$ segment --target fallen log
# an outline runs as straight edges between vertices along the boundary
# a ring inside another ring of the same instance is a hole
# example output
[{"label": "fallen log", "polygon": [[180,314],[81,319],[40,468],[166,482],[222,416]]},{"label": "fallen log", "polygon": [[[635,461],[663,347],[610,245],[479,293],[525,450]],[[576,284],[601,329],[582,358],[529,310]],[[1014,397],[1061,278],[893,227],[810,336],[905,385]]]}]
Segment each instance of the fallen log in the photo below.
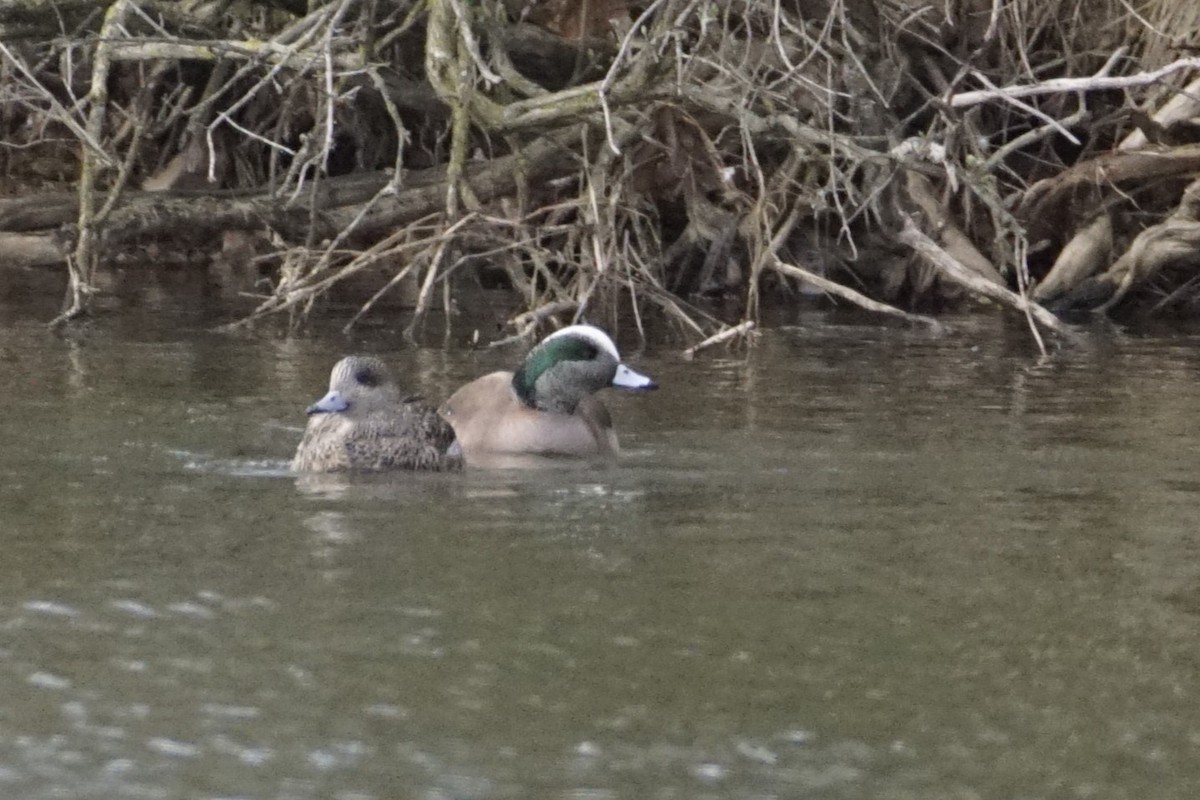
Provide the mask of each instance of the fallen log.
[{"label": "fallen log", "polygon": [[1026,191],[1014,214],[1026,227],[1029,240],[1034,243],[1047,238],[1056,239],[1062,230],[1072,227],[1071,221],[1094,216],[1104,201],[1110,187],[1121,187],[1133,182],[1152,182],[1166,178],[1182,176],[1200,169],[1200,143],[1167,149],[1161,148],[1130,152],[1111,152],[1075,165],[1053,177],[1037,182]]},{"label": "fallen log", "polygon": [[[384,234],[444,208],[446,189],[446,169],[439,167],[406,174],[402,187],[384,193],[392,177],[386,173],[362,173],[323,181],[313,192],[303,192],[294,200],[264,191],[184,192],[128,192],[115,206],[104,229],[104,246],[112,248],[146,237],[181,237],[219,240],[224,231],[271,229],[289,241],[330,239],[354,224],[354,236],[369,237]],[[533,185],[575,173],[576,157],[562,143],[548,136],[534,141],[520,152],[467,166],[465,179],[481,203],[515,193],[521,179]],[[47,232],[70,224],[79,214],[76,194],[54,194],[0,201],[0,233]],[[366,203],[373,203],[364,215]],[[0,250],[0,261],[7,256]]]},{"label": "fallen log", "polygon": [[1113,229],[1110,214],[1102,213],[1077,232],[1059,254],[1049,272],[1033,289],[1032,295],[1035,300],[1044,303],[1063,294],[1100,271],[1109,263],[1113,246]]},{"label": "fallen log", "polygon": [[1134,286],[1145,283],[1156,274],[1169,267],[1200,262],[1200,221],[1171,218],[1141,232],[1126,251],[1102,278],[1108,284],[1114,287],[1113,295],[1096,310],[1105,313],[1120,302]]},{"label": "fallen log", "polygon": [[59,237],[52,234],[37,234],[0,232],[0,267],[11,268],[24,268],[60,265],[64,262],[68,251],[64,246],[65,242]]},{"label": "fallen log", "polygon": [[1164,220],[1141,231],[1111,266],[1101,274],[1081,280],[1064,291],[1052,304],[1056,307],[1072,309],[1089,308],[1101,314],[1109,311],[1124,299],[1132,289],[1146,284],[1155,276],[1167,269],[1179,266],[1200,265],[1200,179],[1196,179],[1186,188],[1175,211]]}]

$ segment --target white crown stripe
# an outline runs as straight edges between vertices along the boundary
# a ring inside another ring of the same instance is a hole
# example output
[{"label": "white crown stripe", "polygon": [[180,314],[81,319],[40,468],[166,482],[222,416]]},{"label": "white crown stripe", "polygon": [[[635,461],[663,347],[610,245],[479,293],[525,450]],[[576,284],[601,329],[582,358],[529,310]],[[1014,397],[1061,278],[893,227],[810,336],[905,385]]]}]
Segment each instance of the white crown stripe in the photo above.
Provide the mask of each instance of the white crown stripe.
[{"label": "white crown stripe", "polygon": [[593,326],[587,325],[571,325],[545,337],[544,341],[564,336],[579,336],[592,342],[597,346],[606,351],[619,362],[620,356],[613,340],[603,331]]}]

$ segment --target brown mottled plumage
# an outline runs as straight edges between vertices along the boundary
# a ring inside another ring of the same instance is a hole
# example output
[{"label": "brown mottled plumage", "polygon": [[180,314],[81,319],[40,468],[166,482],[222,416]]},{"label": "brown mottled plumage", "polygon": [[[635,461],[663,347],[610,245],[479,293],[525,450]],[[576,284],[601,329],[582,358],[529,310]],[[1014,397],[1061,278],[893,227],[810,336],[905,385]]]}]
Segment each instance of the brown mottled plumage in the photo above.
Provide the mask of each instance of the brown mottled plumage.
[{"label": "brown mottled plumage", "polygon": [[593,393],[610,385],[630,389],[654,389],[654,381],[622,365],[613,341],[603,331],[588,325],[569,326],[547,337],[528,354],[518,372],[494,372],[460,387],[438,410],[453,427],[468,463],[484,463],[486,454],[566,455],[570,456],[613,455],[619,448],[609,411]]},{"label": "brown mottled plumage", "polygon": [[415,398],[402,398],[389,370],[378,358],[351,355],[339,361],[332,370],[328,394],[308,408],[309,421],[292,463],[292,470],[304,472],[325,472],[350,469],[378,470],[395,469],[426,470],[461,470],[463,459],[452,428],[431,408]]}]

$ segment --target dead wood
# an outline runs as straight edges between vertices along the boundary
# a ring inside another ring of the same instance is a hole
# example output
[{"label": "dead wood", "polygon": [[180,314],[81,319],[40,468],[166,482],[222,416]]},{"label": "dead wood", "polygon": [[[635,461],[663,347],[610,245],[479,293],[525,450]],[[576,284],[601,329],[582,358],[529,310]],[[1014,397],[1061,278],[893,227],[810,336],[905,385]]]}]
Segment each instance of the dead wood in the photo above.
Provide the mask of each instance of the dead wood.
[{"label": "dead wood", "polygon": [[935,319],[928,316],[906,312],[896,307],[875,301],[856,291],[806,269],[782,262],[777,259],[772,259],[768,266],[783,275],[809,283],[814,287],[853,304],[868,311],[899,319],[906,322],[924,325],[939,332],[943,326]]},{"label": "dead wood", "polygon": [[913,170],[907,170],[905,188],[909,199],[921,212],[925,220],[925,230],[932,231],[936,241],[955,261],[981,278],[1000,286],[1004,285],[1004,280],[998,270],[979,250],[953,220],[944,204],[935,197],[932,182],[925,176]]},{"label": "dead wood", "polygon": [[1131,289],[1140,284],[1144,284],[1161,271],[1173,266],[1184,265],[1195,268],[1200,266],[1200,222],[1192,220],[1172,219],[1147,229],[1137,236],[1128,249],[1098,281],[1102,285],[1114,287],[1113,296],[1096,310],[1106,311],[1121,301]]},{"label": "dead wood", "polygon": [[903,216],[903,228],[897,235],[899,240],[910,247],[948,279],[978,296],[999,302],[1027,315],[1031,320],[1051,331],[1064,336],[1072,336],[1070,327],[1044,308],[1028,299],[978,275],[955,259],[922,231],[911,217]]},{"label": "dead wood", "polygon": [[94,21],[97,29],[105,8],[113,0],[30,0],[0,0],[0,40],[10,42],[39,37],[49,37],[61,34],[63,28],[71,29],[89,19]]},{"label": "dead wood", "polygon": [[1148,282],[1163,270],[1178,266],[1187,266],[1194,272],[1200,269],[1200,180],[1196,180],[1186,190],[1177,209],[1167,220],[1144,230],[1135,238],[1128,248],[1104,274],[1098,277],[1092,290],[1111,290],[1111,296],[1096,310],[1107,311],[1122,301],[1133,288]]},{"label": "dead wood", "polygon": [[1049,238],[1057,239],[1061,231],[1070,228],[1069,220],[1094,215],[1113,191],[1127,190],[1131,184],[1151,184],[1164,179],[1184,176],[1200,170],[1200,143],[1192,145],[1131,152],[1110,152],[1082,162],[1050,178],[1036,183],[1023,194],[1015,214],[1025,225],[1029,238],[1033,241]]},{"label": "dead wood", "polygon": [[1109,214],[1102,213],[1076,233],[1062,250],[1048,274],[1033,288],[1032,297],[1042,303],[1056,298],[1106,268],[1110,262],[1113,245],[1113,225]]},{"label": "dead wood", "polygon": [[[1166,144],[1171,135],[1172,128],[1181,123],[1190,123],[1195,117],[1200,116],[1200,76],[1175,93],[1152,114],[1148,116],[1147,125],[1140,125],[1120,142],[1117,149],[1123,151],[1133,151],[1140,150],[1151,144]],[[1147,134],[1146,127],[1153,127],[1155,139],[1151,141]]]},{"label": "dead wood", "polygon": [[747,337],[754,332],[756,325],[753,321],[745,321],[736,325],[728,327],[700,342],[684,350],[682,356],[686,359],[691,360],[701,351],[719,344],[727,343]]},{"label": "dead wood", "polygon": [[1114,60],[1110,60],[1093,76],[1077,78],[1057,78],[1030,85],[1023,84],[957,93],[949,98],[949,105],[958,108],[966,107],[990,100],[1008,100],[1046,94],[1054,95],[1072,92],[1118,89],[1157,83],[1171,74],[1200,68],[1200,57],[1180,59],[1150,72],[1120,76],[1109,76]]},{"label": "dead wood", "polygon": [[[376,198],[393,181],[389,173],[361,174],[328,179],[294,200],[265,191],[205,192],[131,192],[115,205],[105,227],[105,245],[112,247],[147,238],[210,239],[228,230],[270,230],[288,239],[300,239],[312,234],[317,240],[330,238],[354,225],[354,235],[367,239],[403,226],[440,209],[447,189],[445,169],[439,167],[405,176],[404,187]],[[575,157],[558,141],[547,139],[533,142],[520,153],[469,166],[464,177],[475,197],[484,202],[515,192],[519,163],[527,163],[526,180],[543,181],[572,174]],[[73,195],[56,194],[27,200],[0,201],[0,231],[29,231],[68,224],[78,214],[78,198]],[[368,211],[364,205],[377,198]]]},{"label": "dead wood", "polygon": [[78,193],[58,191],[11,198],[0,198],[0,231],[17,233],[51,229],[67,224],[78,217]]},{"label": "dead wood", "polygon": [[33,234],[0,232],[0,267],[13,268],[24,268],[62,265],[66,257],[67,249],[59,237],[49,234]]},{"label": "dead wood", "polygon": [[[1187,220],[1163,221],[1200,165],[1200,131],[1192,130],[1195,61],[1160,32],[1187,29],[1188,11],[1118,0],[917,3],[628,0],[430,0],[215,3],[162,0],[52,0],[0,0],[0,177],[17,197],[0,202],[0,246],[25,263],[71,253],[78,303],[87,303],[92,275],[127,246],[152,238],[206,242],[211,250],[236,231],[268,232],[280,248],[262,313],[308,311],[323,292],[351,275],[380,274],[377,298],[400,284],[415,286],[415,321],[440,301],[449,312],[457,282],[483,279],[509,287],[523,307],[513,320],[519,336],[560,321],[663,314],[697,342],[736,328],[701,309],[719,298],[741,325],[756,321],[763,292],[792,293],[801,278],[834,297],[912,320],[897,305],[939,308],[976,295],[1018,308],[1044,329],[1053,326],[1029,301],[1104,283],[1106,299],[1138,296],[1186,260]],[[918,270],[883,268],[861,254],[869,242],[887,241],[897,203],[912,219],[900,241],[923,255]],[[1113,150],[1137,124],[1173,146],[1133,152]],[[46,165],[78,174],[70,195],[41,191]],[[1125,273],[1106,271],[1105,243],[1127,241]]]}]

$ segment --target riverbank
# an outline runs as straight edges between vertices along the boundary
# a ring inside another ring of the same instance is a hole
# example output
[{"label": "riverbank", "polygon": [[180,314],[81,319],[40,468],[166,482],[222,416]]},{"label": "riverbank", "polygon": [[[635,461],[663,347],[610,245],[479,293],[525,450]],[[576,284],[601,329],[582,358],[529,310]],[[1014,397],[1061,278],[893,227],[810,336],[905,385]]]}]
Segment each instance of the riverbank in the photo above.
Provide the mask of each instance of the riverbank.
[{"label": "riverbank", "polygon": [[461,314],[471,290],[508,292],[502,336],[531,339],[553,322],[663,319],[689,342],[736,342],[760,323],[764,304],[807,303],[814,296],[914,325],[935,327],[937,314],[973,307],[1025,319],[1035,341],[1071,334],[1059,315],[1088,311],[1125,318],[1192,314],[1200,304],[1200,182],[1200,60],[1193,56],[1199,11],[1191,3],[1155,0],[1132,12],[1119,0],[1097,4],[815,0],[781,3],[754,0],[717,9],[687,0],[454,3],[264,2],[238,5],[117,1],[59,4],[69,35],[28,13],[40,0],[0,0],[0,175],[0,269],[56,269],[67,277],[59,324],[85,314],[112,275],[146,263],[189,269],[255,303],[239,321],[302,320],[337,289],[365,295],[348,325],[394,303],[411,309],[410,334],[432,313]]}]

